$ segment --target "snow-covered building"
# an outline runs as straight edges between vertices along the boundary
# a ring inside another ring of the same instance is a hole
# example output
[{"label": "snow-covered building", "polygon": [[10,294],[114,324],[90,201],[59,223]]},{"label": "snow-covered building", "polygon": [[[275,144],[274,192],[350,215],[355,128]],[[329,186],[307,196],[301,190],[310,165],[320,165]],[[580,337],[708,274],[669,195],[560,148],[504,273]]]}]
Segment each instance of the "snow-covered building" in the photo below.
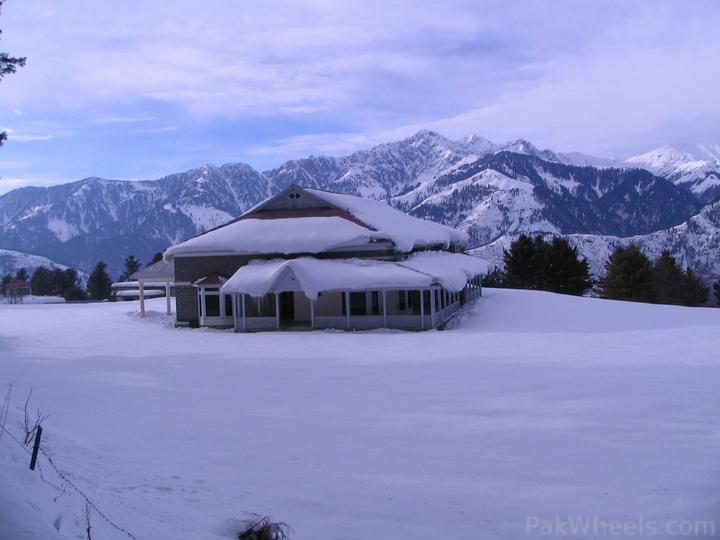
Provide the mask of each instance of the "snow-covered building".
[{"label": "snow-covered building", "polygon": [[466,233],[437,223],[412,217],[381,202],[332,192],[292,185],[232,221],[169,248],[164,255],[165,260],[173,262],[176,293],[176,323],[180,326],[234,327],[238,331],[267,330],[291,327],[352,329],[391,328],[418,330],[438,327],[454,314],[462,303],[481,294],[480,275],[487,270],[487,263],[480,259],[463,254],[467,240]]}]

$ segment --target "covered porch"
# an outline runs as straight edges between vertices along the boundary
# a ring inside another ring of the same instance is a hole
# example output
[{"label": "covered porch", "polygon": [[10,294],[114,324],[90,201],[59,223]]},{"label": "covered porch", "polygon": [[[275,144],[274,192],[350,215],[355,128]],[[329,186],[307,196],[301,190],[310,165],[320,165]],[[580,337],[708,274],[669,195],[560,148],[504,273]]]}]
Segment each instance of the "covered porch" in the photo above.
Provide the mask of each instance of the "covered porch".
[{"label": "covered porch", "polygon": [[444,253],[427,253],[402,261],[393,262],[355,259],[349,260],[323,260],[311,258],[252,263],[239,269],[222,287],[221,294],[227,298],[219,304],[227,304],[236,331],[247,331],[289,329],[330,329],[363,330],[379,328],[390,328],[408,330],[424,330],[438,327],[454,315],[462,304],[481,295],[480,276],[485,270],[485,262],[467,255]]}]

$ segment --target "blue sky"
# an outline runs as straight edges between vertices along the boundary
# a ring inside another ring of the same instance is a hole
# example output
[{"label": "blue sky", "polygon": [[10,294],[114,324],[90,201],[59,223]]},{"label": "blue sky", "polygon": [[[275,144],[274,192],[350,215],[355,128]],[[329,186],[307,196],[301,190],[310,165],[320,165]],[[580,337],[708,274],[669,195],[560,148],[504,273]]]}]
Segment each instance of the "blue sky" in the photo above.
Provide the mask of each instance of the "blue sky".
[{"label": "blue sky", "polygon": [[499,142],[522,137],[541,147],[623,158],[666,143],[717,142],[720,122],[720,2],[444,1],[205,1],[7,0],[0,16],[1,50],[28,57],[27,66],[0,82],[0,128],[9,130],[10,139],[0,150],[0,193],[25,185],[47,185],[93,176],[134,179],[157,177],[207,163],[246,162],[261,170],[310,154],[338,154],[405,137],[425,127],[455,139],[473,133]]}]

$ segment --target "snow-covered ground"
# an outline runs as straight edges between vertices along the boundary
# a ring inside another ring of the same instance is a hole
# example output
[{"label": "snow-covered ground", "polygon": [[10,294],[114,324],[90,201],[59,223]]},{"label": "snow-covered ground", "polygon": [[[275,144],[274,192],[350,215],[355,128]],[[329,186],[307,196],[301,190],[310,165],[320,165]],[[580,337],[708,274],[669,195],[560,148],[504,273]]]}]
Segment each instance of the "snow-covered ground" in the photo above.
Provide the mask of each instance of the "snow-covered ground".
[{"label": "snow-covered ground", "polygon": [[[58,296],[42,296],[28,295],[22,297],[22,304],[48,304],[65,303],[65,298]],[[10,299],[8,298],[0,297],[0,303],[10,304]]]},{"label": "snow-covered ground", "polygon": [[[684,308],[624,303],[524,291],[488,290],[444,332],[290,332],[243,335],[223,331],[175,329],[162,313],[165,299],[151,300],[151,317],[139,319],[136,302],[91,304],[0,306],[0,388],[17,377],[7,427],[18,435],[22,404],[32,386],[34,405],[46,413],[44,449],[102,511],[141,540],[231,538],[249,511],[290,523],[297,539],[468,539],[542,537],[544,520],[553,520],[596,519],[586,536],[612,521],[657,528],[656,538],[676,538],[680,527],[695,526],[696,538],[720,537],[720,309]],[[40,462],[45,480],[27,470],[27,455],[5,435],[0,440],[0,538],[84,538],[84,502],[70,490],[54,502],[60,482],[42,456]],[[93,538],[128,538],[92,512]],[[708,521],[714,523],[715,535],[706,534]],[[616,538],[641,536],[627,531]]]}]

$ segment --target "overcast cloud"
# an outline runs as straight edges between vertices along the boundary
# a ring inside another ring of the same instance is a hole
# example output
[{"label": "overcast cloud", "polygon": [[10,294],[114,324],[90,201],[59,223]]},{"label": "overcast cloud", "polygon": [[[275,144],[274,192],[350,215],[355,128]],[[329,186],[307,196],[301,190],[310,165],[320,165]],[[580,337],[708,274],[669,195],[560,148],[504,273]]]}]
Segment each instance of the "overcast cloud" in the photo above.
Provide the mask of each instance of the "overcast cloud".
[{"label": "overcast cloud", "polygon": [[0,82],[0,128],[9,129],[10,140],[0,151],[0,192],[26,184],[48,184],[95,175],[114,178],[151,178],[206,163],[245,161],[259,169],[272,167],[287,159],[322,153],[338,154],[409,135],[427,127],[455,139],[473,133],[498,142],[523,137],[542,147],[622,158],[670,142],[717,142],[720,119],[720,32],[720,2],[440,2],[220,1],[158,1],[8,0],[0,17],[1,50],[28,57],[27,67]]}]

